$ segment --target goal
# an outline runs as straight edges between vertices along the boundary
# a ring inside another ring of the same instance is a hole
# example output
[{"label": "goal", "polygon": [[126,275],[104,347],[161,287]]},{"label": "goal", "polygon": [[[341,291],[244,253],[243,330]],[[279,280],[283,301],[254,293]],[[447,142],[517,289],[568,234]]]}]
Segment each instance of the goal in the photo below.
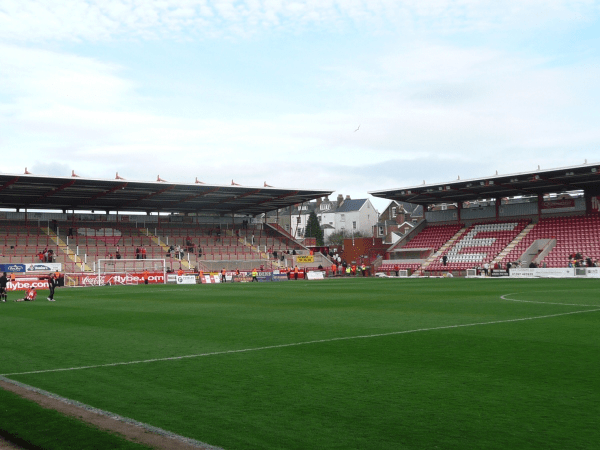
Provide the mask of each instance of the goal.
[{"label": "goal", "polygon": [[97,264],[98,280],[98,285],[114,284],[133,285],[141,281],[143,272],[147,271],[155,276],[159,273],[163,284],[166,283],[166,259],[99,259]]}]

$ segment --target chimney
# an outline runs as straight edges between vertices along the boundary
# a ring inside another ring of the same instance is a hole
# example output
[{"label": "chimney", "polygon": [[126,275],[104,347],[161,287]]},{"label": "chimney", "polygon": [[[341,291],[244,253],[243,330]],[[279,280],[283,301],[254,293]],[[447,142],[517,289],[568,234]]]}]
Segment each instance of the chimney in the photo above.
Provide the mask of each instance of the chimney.
[{"label": "chimney", "polygon": [[320,206],[322,202],[322,198],[320,197],[318,198],[317,198],[316,202],[316,206],[318,207]]},{"label": "chimney", "polygon": [[339,207],[343,204],[344,200],[344,198],[342,194],[339,194],[337,197],[337,207]]},{"label": "chimney", "polygon": [[351,199],[350,195],[347,195],[346,198],[346,200],[351,200]]}]

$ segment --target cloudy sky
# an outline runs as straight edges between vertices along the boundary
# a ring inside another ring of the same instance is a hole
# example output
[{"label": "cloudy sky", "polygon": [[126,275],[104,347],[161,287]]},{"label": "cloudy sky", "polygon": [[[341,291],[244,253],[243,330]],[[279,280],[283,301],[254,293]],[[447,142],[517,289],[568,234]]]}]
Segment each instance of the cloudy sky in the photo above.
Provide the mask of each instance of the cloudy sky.
[{"label": "cloudy sky", "polygon": [[[22,173],[25,167],[39,175],[69,176],[73,169],[79,176],[114,179],[116,173],[130,180],[192,182],[197,178],[207,183],[261,186],[264,182],[277,187],[328,189],[356,198],[366,198],[369,191],[475,177],[567,166],[600,161],[600,0],[29,0],[0,0],[0,172]],[[387,202],[379,200],[374,202],[380,211]]]}]

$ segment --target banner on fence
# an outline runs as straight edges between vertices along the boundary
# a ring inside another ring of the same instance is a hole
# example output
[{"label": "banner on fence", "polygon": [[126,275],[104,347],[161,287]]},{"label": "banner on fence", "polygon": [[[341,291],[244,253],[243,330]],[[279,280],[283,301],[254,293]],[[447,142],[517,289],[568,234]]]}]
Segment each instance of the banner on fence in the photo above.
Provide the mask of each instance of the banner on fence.
[{"label": "banner on fence", "polygon": [[314,261],[314,256],[312,255],[308,255],[310,256],[297,256],[297,262],[300,263],[313,263]]},{"label": "banner on fence", "polygon": [[518,268],[514,269],[510,268],[510,277],[529,278],[570,278],[575,276],[575,268]]},{"label": "banner on fence", "polygon": [[542,209],[548,209],[569,208],[574,208],[575,206],[575,200],[573,199],[561,199],[559,200],[547,201],[543,201],[542,205]]},{"label": "banner on fence", "polygon": [[307,272],[306,276],[307,280],[324,280],[325,278],[325,272],[323,271],[310,271],[312,272]]},{"label": "banner on fence", "polygon": [[62,271],[62,263],[35,263],[31,264],[26,264],[26,272],[51,272]]},{"label": "banner on fence", "polygon": [[184,275],[180,276],[177,276],[176,282],[178,285],[183,284],[196,284],[196,277],[193,275]]},{"label": "banner on fence", "polygon": [[[123,273],[124,274],[119,274],[99,275],[95,274],[85,275],[81,275],[79,279],[79,285],[84,286],[102,286],[110,284],[112,285],[119,284],[144,284],[144,278],[143,273],[131,273],[127,274]],[[164,277],[162,272],[150,272],[148,279],[149,284],[160,284],[164,283]]]},{"label": "banner on fence", "polygon": [[16,273],[21,272],[26,272],[26,265],[24,264],[0,264],[0,272],[9,272],[7,273],[14,272]]},{"label": "banner on fence", "polygon": [[208,284],[219,283],[221,282],[219,274],[205,274],[201,277],[199,277],[199,281],[200,280],[202,284]]},{"label": "banner on fence", "polygon": [[38,289],[49,289],[48,283],[47,279],[41,279],[37,277],[20,277],[14,282],[7,282],[7,291],[15,291],[26,290],[31,287]]},{"label": "banner on fence", "polygon": [[492,269],[491,274],[492,277],[508,277],[509,275],[508,271],[507,270],[497,269]]},{"label": "banner on fence", "polygon": [[600,268],[596,267],[592,267],[590,268],[586,268],[585,270],[585,274],[587,277],[596,278],[600,278]]}]

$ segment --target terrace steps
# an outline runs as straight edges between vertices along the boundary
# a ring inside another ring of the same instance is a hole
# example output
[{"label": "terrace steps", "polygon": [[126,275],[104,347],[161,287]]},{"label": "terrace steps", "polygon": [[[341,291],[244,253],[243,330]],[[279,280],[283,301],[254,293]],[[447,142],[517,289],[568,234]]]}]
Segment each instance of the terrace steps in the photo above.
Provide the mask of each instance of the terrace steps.
[{"label": "terrace steps", "polygon": [[535,226],[535,223],[530,223],[516,236],[514,240],[509,243],[494,259],[491,264],[492,268],[496,263],[500,263],[512,250],[520,242],[528,235]]},{"label": "terrace steps", "polygon": [[[458,240],[466,231],[468,227],[463,227],[453,236],[444,244],[439,248],[437,252],[433,253],[428,257],[419,270],[424,270],[433,262],[440,256]],[[416,272],[410,276],[412,277],[417,277],[419,272],[415,271]]]},{"label": "terrace steps", "polygon": [[56,245],[60,251],[62,251],[70,260],[76,264],[76,266],[81,267],[83,271],[90,272],[92,271],[92,268],[85,263],[68,245],[68,244],[59,237],[55,232],[48,229],[42,228],[42,232],[46,234]]}]

